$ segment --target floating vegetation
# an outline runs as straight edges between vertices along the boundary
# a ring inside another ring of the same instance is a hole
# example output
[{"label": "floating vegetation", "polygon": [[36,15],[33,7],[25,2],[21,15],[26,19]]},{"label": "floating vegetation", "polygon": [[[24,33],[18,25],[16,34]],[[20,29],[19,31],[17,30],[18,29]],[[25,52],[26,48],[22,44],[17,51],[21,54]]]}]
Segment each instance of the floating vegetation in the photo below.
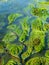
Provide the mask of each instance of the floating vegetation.
[{"label": "floating vegetation", "polygon": [[47,9],[43,8],[35,8],[35,6],[32,10],[32,13],[33,15],[41,17],[49,15],[48,14],[48,13]]},{"label": "floating vegetation", "polygon": [[15,21],[15,19],[16,19],[21,16],[23,15],[18,13],[15,14],[14,12],[12,15],[11,13],[8,17],[9,24]]},{"label": "floating vegetation", "polygon": [[8,26],[7,29],[13,32],[15,35],[20,36],[22,32],[23,31],[19,28],[21,27],[15,24],[12,24]]},{"label": "floating vegetation", "polygon": [[6,65],[21,65],[21,63],[17,62],[12,59],[10,59],[7,63]]},{"label": "floating vegetation", "polygon": [[[2,14],[0,16],[0,65],[49,65],[49,2],[39,2],[35,1],[35,4],[29,3],[29,5],[28,3],[26,7],[23,8],[19,8],[23,10],[16,12],[15,12],[16,10],[14,11],[15,13],[10,12],[12,13]],[[9,5],[11,5],[10,3]],[[11,4],[11,1],[10,2]]]},{"label": "floating vegetation", "polygon": [[43,23],[41,19],[39,18],[34,20],[33,21],[31,25],[32,29],[33,30],[43,30]]},{"label": "floating vegetation", "polygon": [[19,53],[21,53],[23,49],[24,46],[22,45],[10,44],[11,43],[7,44],[6,48],[8,49],[9,53],[13,56],[18,57]]},{"label": "floating vegetation", "polygon": [[7,41],[9,43],[15,40],[17,37],[13,32],[9,31],[8,31],[3,40],[6,44]]},{"label": "floating vegetation", "polygon": [[49,58],[49,50],[47,50],[45,54],[45,56]]}]

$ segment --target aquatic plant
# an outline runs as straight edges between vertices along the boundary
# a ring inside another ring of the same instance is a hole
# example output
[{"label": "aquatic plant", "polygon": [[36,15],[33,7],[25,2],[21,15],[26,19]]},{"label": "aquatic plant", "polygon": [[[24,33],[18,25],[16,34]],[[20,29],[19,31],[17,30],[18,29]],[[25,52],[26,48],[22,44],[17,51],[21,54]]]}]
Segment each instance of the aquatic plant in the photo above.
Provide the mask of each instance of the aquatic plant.
[{"label": "aquatic plant", "polygon": [[35,57],[31,59],[25,64],[28,65],[40,65],[40,58],[39,57]]},{"label": "aquatic plant", "polygon": [[30,27],[27,21],[28,21],[28,17],[24,18],[23,21],[22,19],[20,23],[22,28],[22,34],[20,36],[19,40],[20,42],[24,42],[27,36],[29,36],[30,28]]},{"label": "aquatic plant", "polygon": [[33,31],[32,35],[33,33],[33,36],[31,37],[34,47],[34,49],[38,52],[42,50],[45,46],[45,33],[42,31],[37,31],[39,30],[35,31],[37,30]]},{"label": "aquatic plant", "polygon": [[2,45],[1,44],[0,42],[0,54],[3,53],[4,53],[4,49]]},{"label": "aquatic plant", "polygon": [[45,31],[49,30],[49,23],[45,23],[44,25],[44,29]]},{"label": "aquatic plant", "polygon": [[40,63],[41,61],[40,65],[45,65],[46,58],[42,56],[41,58],[40,56]]},{"label": "aquatic plant", "polygon": [[20,23],[23,31],[25,31],[23,32],[29,34],[30,30],[30,26],[28,21],[29,19],[28,15],[27,17],[23,18]]},{"label": "aquatic plant", "polygon": [[47,34],[48,34],[47,38],[48,36],[47,41],[48,45],[47,43],[48,47],[49,48],[49,29]]},{"label": "aquatic plant", "polygon": [[21,62],[20,64],[17,60],[17,62],[12,59],[10,59],[7,63],[6,65],[21,65]]},{"label": "aquatic plant", "polygon": [[49,58],[46,58],[45,65],[49,65]]},{"label": "aquatic plant", "polygon": [[16,19],[21,16],[23,15],[18,13],[15,14],[14,12],[12,15],[11,13],[8,17],[9,24],[15,21],[15,19]]},{"label": "aquatic plant", "polygon": [[22,34],[19,38],[20,43],[21,42],[24,42],[26,39],[26,35],[27,34],[23,33]]},{"label": "aquatic plant", "polygon": [[49,50],[47,50],[45,54],[45,56],[49,58]]},{"label": "aquatic plant", "polygon": [[15,40],[17,37],[12,31],[8,31],[4,38],[3,39],[3,40],[6,44],[8,42],[9,43]]},{"label": "aquatic plant", "polygon": [[7,44],[6,48],[8,49],[10,54],[16,57],[17,57],[20,52],[22,51],[24,46],[22,45],[10,44],[11,43]]},{"label": "aquatic plant", "polygon": [[7,28],[10,32],[10,29],[15,35],[20,36],[22,34],[22,30],[19,28],[21,27],[15,24],[10,24],[12,25],[7,26]]},{"label": "aquatic plant", "polygon": [[36,18],[38,19],[33,20],[31,24],[32,31],[33,30],[43,30],[43,23],[41,19],[40,18]]},{"label": "aquatic plant", "polygon": [[[5,34],[4,32],[0,32],[4,34],[2,39],[1,37],[1,33],[0,36],[0,40],[1,38],[0,43],[0,65],[49,65],[49,24],[46,20],[49,15],[49,13],[47,7],[47,6],[49,3],[39,3],[39,1],[37,5],[36,3],[37,6],[40,5],[38,6],[40,7],[36,7],[32,4],[30,4],[27,8],[26,6],[26,10],[24,7],[25,12],[24,10],[25,14],[25,15],[26,16],[22,17],[21,16],[23,15],[20,13],[14,13],[7,15],[9,17],[3,16],[0,17],[1,24],[0,25],[1,26],[5,28],[3,29],[6,29]],[[3,20],[4,21],[3,17],[4,18],[8,19],[7,25],[5,27],[4,26],[5,24],[4,23],[2,24]],[[42,6],[40,6],[41,5],[43,5],[46,4],[46,7]],[[20,20],[19,21],[17,24],[16,21],[17,23],[16,18],[18,21],[18,19]],[[1,29],[0,30],[2,30],[2,28],[0,27]],[[20,16],[21,18],[19,19],[19,18]],[[32,18],[36,17],[35,18],[35,19]],[[30,13],[31,10],[31,15]],[[29,11],[29,15],[28,13]]]},{"label": "aquatic plant", "polygon": [[31,46],[28,45],[27,47],[27,51],[22,54],[22,59],[25,60],[27,58],[32,54],[33,50],[33,46],[29,45]]},{"label": "aquatic plant", "polygon": [[48,15],[48,11],[44,8],[35,8],[35,6],[32,10],[32,14],[36,16],[42,17],[43,16]]}]

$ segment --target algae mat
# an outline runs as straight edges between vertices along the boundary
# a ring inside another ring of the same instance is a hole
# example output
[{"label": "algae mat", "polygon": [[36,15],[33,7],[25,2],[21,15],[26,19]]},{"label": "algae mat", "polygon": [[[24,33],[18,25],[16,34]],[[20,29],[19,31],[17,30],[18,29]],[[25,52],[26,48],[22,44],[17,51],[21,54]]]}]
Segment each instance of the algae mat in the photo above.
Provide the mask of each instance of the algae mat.
[{"label": "algae mat", "polygon": [[49,0],[40,0],[42,1],[38,0],[21,0],[23,1],[19,0],[0,0],[0,65],[49,65]]}]

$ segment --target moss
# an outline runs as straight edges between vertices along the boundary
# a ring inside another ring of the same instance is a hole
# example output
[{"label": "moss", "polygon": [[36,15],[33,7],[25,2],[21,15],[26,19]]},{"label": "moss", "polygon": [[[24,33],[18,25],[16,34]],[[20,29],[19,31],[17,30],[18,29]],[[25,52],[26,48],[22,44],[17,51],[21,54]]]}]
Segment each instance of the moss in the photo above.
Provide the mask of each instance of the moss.
[{"label": "moss", "polygon": [[12,15],[11,13],[8,17],[9,24],[15,21],[15,19],[16,19],[21,16],[23,15],[18,13],[15,14],[14,12]]}]

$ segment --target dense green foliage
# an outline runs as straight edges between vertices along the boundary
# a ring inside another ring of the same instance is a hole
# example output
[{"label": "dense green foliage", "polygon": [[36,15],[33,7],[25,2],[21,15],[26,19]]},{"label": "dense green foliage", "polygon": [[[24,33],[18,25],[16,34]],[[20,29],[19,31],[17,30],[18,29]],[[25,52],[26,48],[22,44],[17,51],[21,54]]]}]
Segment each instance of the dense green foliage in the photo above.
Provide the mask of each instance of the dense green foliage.
[{"label": "dense green foliage", "polygon": [[[30,17],[31,16],[26,16],[22,18],[20,17],[24,14],[16,13],[15,13],[7,15],[7,19],[6,17],[7,21],[7,25],[5,25],[6,24],[2,22],[4,21],[5,22],[3,14],[0,18],[1,25],[0,26],[1,26],[0,30],[2,31],[3,28],[4,34],[1,34],[0,35],[0,40],[1,38],[0,42],[0,58],[1,56],[0,61],[0,65],[49,65],[49,24],[47,21],[46,23],[46,18],[47,18],[49,14],[47,8],[41,8],[43,7],[39,8],[35,8],[34,6],[30,5],[28,8],[32,10],[30,11],[32,16]],[[36,19],[32,19],[30,23],[30,19],[33,15],[35,18]],[[2,39],[1,37],[3,35]],[[4,24],[5,26],[4,28]],[[6,32],[5,30],[6,28]],[[17,20],[18,19],[20,20]]]}]

